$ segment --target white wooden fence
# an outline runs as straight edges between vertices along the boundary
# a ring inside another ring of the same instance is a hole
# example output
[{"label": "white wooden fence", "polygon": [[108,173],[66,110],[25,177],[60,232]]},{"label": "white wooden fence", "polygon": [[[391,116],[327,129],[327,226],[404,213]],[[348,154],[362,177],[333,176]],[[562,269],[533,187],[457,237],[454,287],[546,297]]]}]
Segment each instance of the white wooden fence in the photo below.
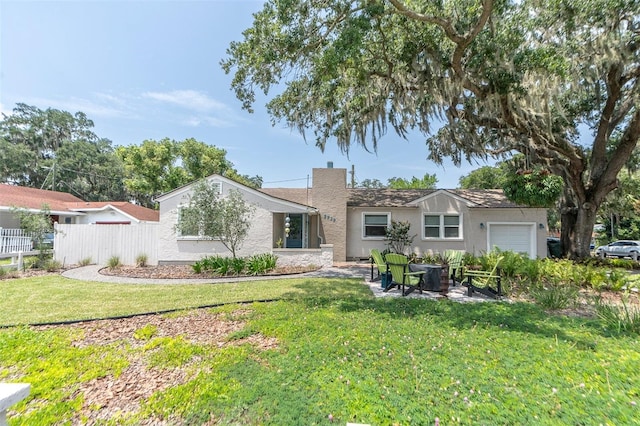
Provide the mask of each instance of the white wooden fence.
[{"label": "white wooden fence", "polygon": [[157,249],[158,223],[144,223],[135,225],[106,225],[84,224],[55,224],[54,259],[65,265],[71,265],[78,264],[87,259],[93,264],[106,265],[110,257],[117,256],[122,264],[129,265],[135,265],[138,255],[146,255],[149,264],[157,264]]},{"label": "white wooden fence", "polygon": [[0,228],[0,254],[5,253],[28,252],[32,250],[32,240],[30,236],[24,233],[22,229],[12,229]]}]

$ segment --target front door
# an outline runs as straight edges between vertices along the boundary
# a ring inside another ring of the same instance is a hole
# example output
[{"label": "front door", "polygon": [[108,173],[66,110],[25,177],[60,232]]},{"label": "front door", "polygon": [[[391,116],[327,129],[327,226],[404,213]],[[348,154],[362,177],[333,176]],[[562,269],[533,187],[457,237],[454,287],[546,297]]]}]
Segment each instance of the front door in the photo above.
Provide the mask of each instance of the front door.
[{"label": "front door", "polygon": [[289,234],[286,238],[285,248],[302,248],[303,246],[304,227],[303,214],[289,214],[288,216],[290,219],[290,229]]}]

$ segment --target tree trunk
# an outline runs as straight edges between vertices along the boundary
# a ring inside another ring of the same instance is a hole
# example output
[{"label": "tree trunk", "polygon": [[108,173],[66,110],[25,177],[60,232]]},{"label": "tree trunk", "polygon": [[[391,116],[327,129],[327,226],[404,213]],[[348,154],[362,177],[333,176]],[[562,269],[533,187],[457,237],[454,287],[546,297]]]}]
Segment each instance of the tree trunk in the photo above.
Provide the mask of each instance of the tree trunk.
[{"label": "tree trunk", "polygon": [[591,256],[590,245],[599,205],[596,204],[594,200],[566,200],[562,212],[561,242],[563,257],[567,257],[571,259],[578,260],[585,259]]}]

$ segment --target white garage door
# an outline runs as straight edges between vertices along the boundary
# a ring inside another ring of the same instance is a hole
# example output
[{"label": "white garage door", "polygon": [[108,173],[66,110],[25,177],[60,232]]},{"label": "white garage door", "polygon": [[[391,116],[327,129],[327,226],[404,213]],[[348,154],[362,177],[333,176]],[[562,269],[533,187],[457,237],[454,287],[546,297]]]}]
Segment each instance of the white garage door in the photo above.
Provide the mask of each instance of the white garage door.
[{"label": "white garage door", "polygon": [[511,251],[528,255],[531,258],[536,258],[536,253],[533,238],[535,225],[531,224],[489,224],[488,235],[488,249],[490,250],[496,247],[503,251]]}]

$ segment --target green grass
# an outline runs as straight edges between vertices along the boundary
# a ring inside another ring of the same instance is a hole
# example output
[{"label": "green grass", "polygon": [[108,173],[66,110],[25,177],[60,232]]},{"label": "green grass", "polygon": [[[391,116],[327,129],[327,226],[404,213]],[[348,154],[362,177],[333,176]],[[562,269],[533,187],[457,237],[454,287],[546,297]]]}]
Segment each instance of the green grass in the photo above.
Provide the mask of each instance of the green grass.
[{"label": "green grass", "polygon": [[250,281],[238,283],[193,284],[149,285],[114,284],[79,281],[57,276],[45,276],[32,278],[0,280],[0,326],[15,325],[99,318],[188,308],[218,304],[281,298],[304,297],[321,293],[341,297],[352,295],[367,295],[369,290],[352,279],[334,280],[331,285],[326,284],[326,280],[306,278],[257,281]]},{"label": "green grass", "polygon": [[[10,424],[68,424],[84,415],[82,384],[97,378],[119,376],[134,360],[173,375],[178,369],[187,373],[181,384],[152,394],[135,412],[116,416],[99,424],[113,425],[165,421],[170,424],[324,425],[351,422],[378,425],[429,425],[438,417],[441,424],[542,425],[571,424],[639,424],[640,414],[640,342],[637,335],[608,333],[599,321],[546,315],[541,308],[525,303],[484,303],[472,304],[412,299],[376,299],[367,294],[366,287],[353,280],[301,279],[234,284],[154,286],[100,285],[56,279],[52,284],[35,280],[10,281],[13,300],[45,307],[46,295],[59,301],[52,304],[58,315],[75,316],[64,309],[64,298],[72,297],[69,309],[84,297],[96,301],[82,314],[113,309],[149,311],[174,304],[192,306],[254,296],[262,299],[283,296],[288,300],[244,305],[228,305],[208,310],[224,321],[244,321],[242,329],[229,334],[227,346],[192,343],[181,337],[160,337],[153,326],[144,326],[131,332],[137,344],[121,342],[99,346],[73,344],[82,333],[69,327],[40,330],[22,326],[0,330],[0,381],[24,381],[32,383],[32,395],[9,413]],[[238,340],[256,334],[277,340],[277,348],[265,350]],[[166,317],[178,317],[186,313],[174,313]],[[97,306],[102,299],[109,308]],[[6,305],[2,299],[2,316]]]}]

